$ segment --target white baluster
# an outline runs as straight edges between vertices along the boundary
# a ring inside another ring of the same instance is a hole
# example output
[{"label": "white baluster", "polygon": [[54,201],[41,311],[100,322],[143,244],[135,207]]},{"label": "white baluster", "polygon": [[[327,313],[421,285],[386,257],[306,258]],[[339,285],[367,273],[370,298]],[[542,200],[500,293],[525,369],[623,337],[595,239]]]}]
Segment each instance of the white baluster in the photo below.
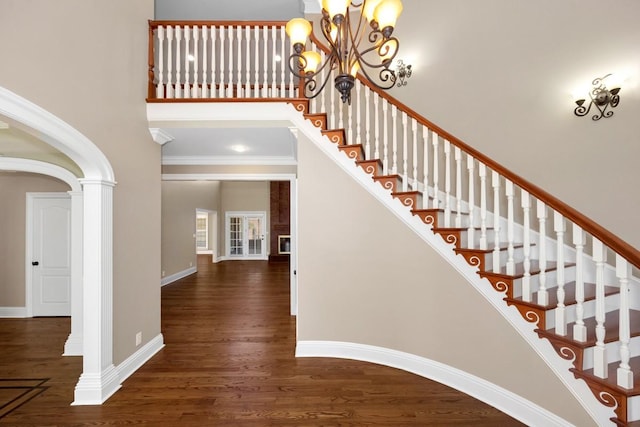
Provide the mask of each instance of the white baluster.
[{"label": "white baluster", "polygon": [[[353,109],[355,109],[351,106],[350,108],[347,108],[348,112],[347,129],[347,136],[349,143],[349,144],[353,144],[354,139],[353,132]],[[365,154],[365,157],[369,159],[368,154]],[[356,103],[358,103],[357,98],[356,99]]]},{"label": "white baluster", "polygon": [[193,68],[194,82],[192,87],[191,94],[192,98],[198,98],[200,95],[200,89],[198,81],[199,73],[199,50],[198,46],[199,36],[199,28],[195,24],[192,28],[194,45],[193,52],[193,60],[194,70]]},{"label": "white baluster", "polygon": [[276,91],[277,83],[277,73],[276,56],[277,34],[277,29],[274,25],[272,28],[272,53],[271,55],[272,59],[271,82],[271,97],[277,97],[277,89]]},{"label": "white baluster", "polygon": [[493,220],[494,232],[494,239],[493,262],[493,272],[500,272],[500,186],[500,175],[496,172],[492,170],[492,183],[494,198]]},{"label": "white baluster", "polygon": [[182,88],[181,65],[181,60],[180,56],[182,35],[182,29],[180,26],[176,26],[175,30],[176,42],[176,73],[175,96],[177,98],[182,98]]},{"label": "white baluster", "polygon": [[403,166],[402,177],[403,184],[402,185],[403,191],[408,191],[408,145],[407,122],[408,118],[406,113],[402,111],[402,124],[403,132],[402,136],[403,140],[402,163]]},{"label": "white baluster", "polygon": [[202,27],[203,47],[203,54],[202,63],[203,67],[202,72],[202,90],[201,94],[202,98],[209,98],[209,93],[207,80],[208,74],[208,54],[207,56],[208,48],[208,29],[207,25]]},{"label": "white baluster", "polygon": [[[362,85],[360,80],[356,79],[355,83],[356,103],[356,122],[355,120],[356,139],[355,137],[356,144],[362,144],[361,135],[361,127],[362,121],[361,108],[361,89]],[[365,151],[367,159],[371,159],[371,147],[370,140],[367,139],[365,142]],[[350,117],[350,128],[351,126],[351,115]]]},{"label": "white baluster", "polygon": [[173,49],[172,45],[173,43],[174,29],[172,26],[168,26],[167,29],[167,85],[166,98],[173,99],[175,95],[174,90],[174,85],[172,84],[173,72],[173,57]]},{"label": "white baluster", "polygon": [[382,101],[383,117],[382,121],[383,127],[383,168],[384,170],[383,175],[390,175],[389,170],[388,147],[388,101],[383,98]]},{"label": "white baluster", "polygon": [[[368,87],[364,87],[365,107],[365,127],[364,125],[366,143],[368,144],[371,138],[370,125],[370,94],[371,92]],[[379,156],[377,140],[377,133],[374,142],[374,150],[372,158],[379,159]],[[377,99],[374,99],[375,106],[374,110],[377,116]],[[360,134],[360,130],[358,130],[358,135]],[[374,98],[375,97],[378,94],[374,94]]]},{"label": "white baluster", "polygon": [[556,272],[557,294],[557,306],[555,314],[555,331],[557,335],[565,336],[567,334],[566,321],[565,292],[565,272],[564,249],[564,234],[566,230],[563,216],[558,212],[554,210],[554,230],[556,234],[557,250],[556,258],[557,268]]},{"label": "white baluster", "polygon": [[281,58],[280,63],[281,78],[280,93],[280,97],[283,98],[291,97],[292,96],[287,96],[286,92],[285,79],[285,65],[286,58],[285,53],[285,27],[281,25],[280,30],[280,35],[281,45],[280,54]]},{"label": "white baluster", "polygon": [[429,137],[430,133],[428,127],[422,126],[423,152],[423,175],[424,195],[422,200],[423,204],[422,209],[428,209],[429,197],[429,174],[428,176],[429,168],[429,149],[430,151]]},{"label": "white baluster", "polygon": [[211,42],[211,61],[210,92],[210,97],[214,98],[218,95],[217,91],[216,80],[216,34],[217,31],[213,24],[210,28]]},{"label": "white baluster", "polygon": [[395,105],[391,105],[392,127],[392,163],[391,174],[398,174],[398,165],[397,167],[398,156],[397,149],[398,151],[397,130],[397,108]]},{"label": "white baluster", "polygon": [[[414,117],[412,120],[412,151],[413,155],[412,160],[413,169],[412,167],[413,181],[412,190],[418,190],[418,182],[419,184],[418,175],[418,142],[417,125],[417,121]],[[423,196],[426,198],[426,194]],[[418,208],[417,206],[414,208]]]},{"label": "white baluster", "polygon": [[475,246],[475,177],[475,159],[469,154],[467,154],[468,183],[468,225],[467,234],[468,236],[467,247],[472,250]]},{"label": "white baluster", "polygon": [[338,111],[339,109],[338,117],[339,121],[338,122],[338,128],[340,129],[344,129],[343,117],[344,115],[344,104],[343,102],[339,102],[338,105]]},{"label": "white baluster", "polygon": [[190,72],[190,50],[189,46],[190,44],[191,30],[189,26],[185,25],[184,30],[185,50],[184,60],[185,70],[185,75],[183,93],[184,98],[191,98]]},{"label": "white baluster", "polygon": [[331,120],[331,127],[332,129],[336,129],[336,123],[335,102],[335,98],[336,90],[330,90],[330,100],[331,110],[330,114]]},{"label": "white baluster", "polygon": [[251,41],[251,26],[245,26],[245,37],[246,41],[245,46],[246,53],[245,54],[245,83],[244,96],[249,99],[252,95],[251,90],[251,51],[250,47]]},{"label": "white baluster", "polygon": [[525,190],[521,190],[521,204],[523,211],[523,269],[524,271],[522,281],[522,295],[523,301],[530,302],[532,298],[531,283],[530,271],[531,263],[531,239],[530,235],[531,231],[530,222],[531,201],[529,193]]},{"label": "white baluster", "polygon": [[576,296],[576,321],[574,325],[573,332],[574,340],[581,342],[585,342],[587,338],[587,329],[584,320],[584,261],[583,257],[584,253],[584,247],[586,240],[585,232],[577,225],[573,223],[573,243],[576,249],[576,274],[575,278]]},{"label": "white baluster", "polygon": [[163,98],[166,96],[164,94],[165,88],[163,80],[164,56],[163,48],[164,40],[164,26],[158,26],[156,32],[158,43],[158,59],[156,69],[157,84],[156,87],[156,98]]},{"label": "white baluster", "polygon": [[242,39],[243,35],[242,26],[239,24],[236,30],[237,34],[237,77],[235,93],[235,97],[240,98],[244,97],[243,91],[242,78],[242,47],[243,41]]},{"label": "white baluster", "polygon": [[546,205],[541,200],[537,200],[537,216],[539,224],[539,266],[540,272],[538,276],[539,280],[539,285],[537,299],[537,303],[544,306],[548,305],[548,290],[546,286],[546,217],[547,219]]},{"label": "white baluster", "polygon": [[260,26],[254,27],[255,51],[255,61],[254,65],[255,69],[254,80],[254,98],[260,98],[260,76],[259,72],[260,68]]},{"label": "white baluster", "polygon": [[[377,92],[373,92],[374,118],[374,158],[376,159],[380,159],[379,144],[380,137],[379,132],[379,117],[380,113],[379,106],[379,96]],[[367,119],[368,121],[370,116],[369,111],[370,106],[369,101],[371,90],[367,87],[365,87],[365,93],[367,113]],[[367,120],[366,132],[366,138],[370,139],[369,123]]]},{"label": "white baluster", "polygon": [[604,273],[605,264],[607,256],[605,246],[597,239],[593,237],[593,258],[596,264],[596,308],[595,312],[596,324],[596,345],[594,349],[594,375],[600,378],[608,378],[608,366],[606,350],[604,339],[606,334],[605,321],[605,296]]},{"label": "white baluster", "polygon": [[263,78],[262,93],[262,97],[267,98],[268,96],[268,59],[268,26],[263,26],[263,56],[264,54],[263,61]]},{"label": "white baluster", "polygon": [[[320,95],[321,101],[321,109],[318,111],[328,111],[327,107],[326,106],[326,100],[325,93],[328,91],[323,90]],[[325,63],[324,62],[326,58],[326,55],[324,51],[320,51],[321,57],[321,63]],[[325,67],[322,72],[322,76],[320,80],[324,81],[325,77],[327,74],[327,70]]]},{"label": "white baluster", "polygon": [[619,367],[617,369],[617,385],[627,389],[632,389],[634,386],[634,377],[629,365],[630,355],[629,343],[630,341],[629,294],[629,279],[631,275],[631,265],[622,257],[616,254],[616,274],[619,279],[620,287],[619,331],[620,343],[620,355],[621,359]]},{"label": "white baluster", "polygon": [[487,241],[487,188],[486,179],[487,175],[486,170],[486,165],[483,163],[479,163],[479,167],[480,189],[481,192],[480,197],[480,217],[481,221],[480,228],[480,234],[479,245],[480,249],[486,250],[488,248]]},{"label": "white baluster", "polygon": [[219,32],[220,30],[220,71],[219,94],[219,98],[226,98],[226,83],[227,85],[225,74],[225,36],[226,32],[224,26],[221,26]]},{"label": "white baluster", "polygon": [[432,208],[437,209],[439,204],[438,202],[439,198],[439,148],[438,150],[439,142],[439,136],[434,130],[432,133],[433,157],[433,187],[434,189],[433,204]]},{"label": "white baluster", "polygon": [[[298,80],[294,79],[293,75],[289,74],[289,97],[295,98],[296,97],[303,97],[305,93],[299,93],[300,91],[295,86],[295,84],[298,84]],[[292,43],[288,43],[289,47],[289,58],[293,53],[294,51]],[[323,90],[321,95],[322,99],[322,103],[323,107],[327,104],[324,103],[324,92]],[[321,63],[324,63],[325,56],[323,51],[321,55],[322,60]],[[325,108],[323,111],[327,111]]]},{"label": "white baluster", "polygon": [[461,167],[462,156],[461,151],[459,147],[455,146],[454,149],[454,155],[456,170],[456,206],[455,227],[460,228],[462,227],[462,218],[461,214],[462,206],[462,165]]},{"label": "white baluster", "polygon": [[451,205],[450,201],[451,195],[451,160],[450,156],[451,150],[451,145],[449,141],[445,139],[443,142],[444,160],[445,175],[444,196],[444,227],[451,227]]},{"label": "white baluster", "polygon": [[508,239],[507,253],[506,273],[509,275],[515,275],[514,245],[515,238],[514,233],[514,184],[509,180],[505,180],[505,194],[507,198],[507,241]]},{"label": "white baluster", "polygon": [[234,93],[234,75],[233,71],[234,57],[234,28],[230,25],[228,28],[228,55],[228,82],[226,94],[226,98],[233,98],[237,96]]}]

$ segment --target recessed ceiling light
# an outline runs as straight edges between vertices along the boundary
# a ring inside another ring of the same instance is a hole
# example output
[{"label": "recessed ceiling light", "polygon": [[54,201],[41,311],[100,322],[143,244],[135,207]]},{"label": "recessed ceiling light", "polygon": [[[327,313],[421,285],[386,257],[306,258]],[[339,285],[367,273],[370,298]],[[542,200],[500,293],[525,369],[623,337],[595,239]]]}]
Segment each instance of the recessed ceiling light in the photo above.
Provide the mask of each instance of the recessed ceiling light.
[{"label": "recessed ceiling light", "polygon": [[247,147],[243,145],[234,145],[230,147],[232,150],[237,152],[240,153],[248,151],[248,147]]}]

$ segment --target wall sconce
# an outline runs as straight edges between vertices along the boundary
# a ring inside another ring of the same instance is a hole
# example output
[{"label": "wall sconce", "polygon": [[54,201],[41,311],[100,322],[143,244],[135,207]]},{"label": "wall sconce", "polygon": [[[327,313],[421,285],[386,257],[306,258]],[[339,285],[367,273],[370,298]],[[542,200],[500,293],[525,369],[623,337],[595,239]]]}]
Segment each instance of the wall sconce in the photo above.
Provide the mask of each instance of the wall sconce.
[{"label": "wall sconce", "polygon": [[591,100],[587,107],[584,104],[586,100],[584,99],[580,99],[575,101],[578,106],[574,111],[576,116],[582,117],[588,114],[592,106],[595,105],[598,110],[599,114],[597,113],[592,116],[592,120],[596,121],[602,118],[609,118],[614,114],[612,110],[607,111],[608,107],[615,108],[619,103],[619,94],[620,88],[607,89],[607,88],[603,81],[612,74],[608,74],[602,77],[596,78],[592,81],[593,88],[589,93]]},{"label": "wall sconce", "polygon": [[412,66],[409,64],[405,64],[402,59],[398,59],[396,66],[396,75],[398,80],[397,87],[407,86],[407,78],[411,77],[412,71]]}]

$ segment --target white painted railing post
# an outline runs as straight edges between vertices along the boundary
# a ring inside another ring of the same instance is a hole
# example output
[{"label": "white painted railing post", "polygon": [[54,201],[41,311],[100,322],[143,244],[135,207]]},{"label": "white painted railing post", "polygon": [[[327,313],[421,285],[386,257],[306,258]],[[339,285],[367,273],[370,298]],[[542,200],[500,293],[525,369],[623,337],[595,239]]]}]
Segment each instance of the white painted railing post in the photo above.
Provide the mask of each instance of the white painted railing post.
[{"label": "white painted railing post", "polygon": [[218,93],[217,94],[216,79],[216,35],[217,29],[213,26],[210,27],[211,43],[211,67],[210,86],[211,84],[210,91],[210,97],[213,98],[217,97]]},{"label": "white painted railing post", "polygon": [[596,310],[595,314],[596,322],[596,346],[594,350],[594,375],[600,378],[608,378],[608,365],[605,345],[604,340],[606,332],[605,325],[605,298],[604,271],[606,259],[606,249],[602,243],[597,239],[593,237],[593,258],[596,264]]},{"label": "white painted railing post", "polygon": [[219,30],[220,36],[220,69],[219,92],[219,98],[226,98],[226,89],[225,66],[225,27],[221,25]]},{"label": "white painted railing post", "polygon": [[558,335],[563,336],[567,335],[567,333],[565,299],[565,272],[564,249],[564,234],[566,230],[564,218],[559,212],[554,211],[554,230],[556,233],[557,251],[556,258],[557,267],[556,271],[557,297],[557,305],[555,313],[555,333]]},{"label": "white painted railing post", "polygon": [[173,73],[173,49],[172,47],[174,35],[174,29],[172,26],[168,26],[167,29],[167,84],[166,97],[170,99],[174,99],[174,87],[172,83]]},{"label": "white painted railing post", "polygon": [[497,273],[500,272],[500,201],[500,175],[496,172],[492,170],[492,184],[494,197],[493,198],[494,204],[493,215],[494,239],[493,262],[492,271]]},{"label": "white painted railing post", "polygon": [[514,184],[509,180],[505,178],[505,194],[507,198],[507,249],[507,254],[506,273],[509,275],[515,275],[514,244],[515,237],[514,234]]},{"label": "white painted railing post", "polygon": [[156,74],[157,78],[156,94],[156,98],[160,99],[165,97],[164,90],[164,77],[163,73],[164,69],[164,53],[163,49],[164,41],[164,26],[158,26],[156,32],[158,43],[158,49],[157,70]]},{"label": "white painted railing post", "polygon": [[539,224],[539,267],[540,271],[538,275],[539,281],[539,285],[537,297],[537,303],[544,306],[548,305],[549,300],[548,291],[546,284],[546,263],[547,259],[546,248],[546,226],[547,212],[546,205],[541,200],[537,200],[537,216]]},{"label": "white painted railing post", "polygon": [[179,26],[175,26],[176,51],[176,63],[175,86],[175,98],[182,98],[182,91],[181,68],[181,60],[180,56],[182,35],[182,28]]},{"label": "white painted railing post", "polygon": [[586,236],[584,231],[577,225],[573,223],[573,243],[576,249],[576,275],[575,279],[576,293],[576,320],[573,329],[573,339],[580,342],[585,342],[587,338],[587,329],[584,320],[584,259],[583,259]]},{"label": "white painted railing post", "polygon": [[209,98],[209,90],[207,82],[208,72],[208,28],[205,24],[202,27],[203,54],[202,63],[202,87],[201,94],[202,98]]},{"label": "white painted railing post", "polygon": [[529,193],[521,188],[521,204],[523,211],[523,269],[524,271],[522,281],[522,297],[523,301],[530,302],[532,298],[530,270],[531,264],[531,238],[530,234],[531,230],[530,223],[531,199]]},{"label": "white painted railing post", "polygon": [[253,97],[260,98],[260,27],[256,26],[254,29],[254,45],[255,49],[254,56],[255,61],[254,64],[255,69],[254,72],[254,80]]},{"label": "white painted railing post", "polygon": [[229,25],[228,29],[228,81],[226,87],[226,98],[234,98],[234,88],[233,84],[234,76],[233,72],[234,54],[234,35],[233,26]]},{"label": "white painted railing post", "polygon": [[634,377],[629,365],[630,355],[629,343],[630,341],[629,294],[629,279],[631,276],[631,266],[621,255],[616,255],[616,274],[619,279],[620,285],[619,333],[621,362],[617,370],[617,385],[627,389],[632,389],[634,386]]},{"label": "white painted railing post", "polygon": [[480,220],[481,218],[479,245],[480,249],[486,250],[488,248],[487,241],[487,187],[486,180],[487,176],[486,165],[483,163],[479,162],[480,193]]},{"label": "white painted railing post", "polygon": [[468,238],[467,247],[472,250],[475,246],[475,159],[469,154],[467,154],[468,183],[468,227],[467,232]]},{"label": "white painted railing post", "polygon": [[191,89],[191,97],[196,98],[200,97],[200,87],[198,82],[199,74],[199,49],[198,44],[200,35],[198,26],[194,25],[192,28],[193,34],[193,40],[194,44],[193,51],[193,66],[194,64],[193,72],[194,80],[193,85]]},{"label": "white painted railing post", "polygon": [[246,52],[245,53],[245,80],[244,97],[248,98],[252,98],[251,85],[251,27],[246,25],[245,30],[245,41],[246,39],[245,48]]},{"label": "white painted railing post", "polygon": [[187,24],[184,27],[184,34],[183,34],[185,42],[184,63],[184,68],[185,72],[184,79],[183,98],[191,98],[190,73],[190,58],[189,60],[190,51],[189,44],[190,46],[191,29]]},{"label": "white painted railing post", "polygon": [[268,51],[268,25],[261,28],[263,29],[263,73],[262,92],[262,97],[266,98],[269,96],[268,91],[268,56],[269,58]]}]

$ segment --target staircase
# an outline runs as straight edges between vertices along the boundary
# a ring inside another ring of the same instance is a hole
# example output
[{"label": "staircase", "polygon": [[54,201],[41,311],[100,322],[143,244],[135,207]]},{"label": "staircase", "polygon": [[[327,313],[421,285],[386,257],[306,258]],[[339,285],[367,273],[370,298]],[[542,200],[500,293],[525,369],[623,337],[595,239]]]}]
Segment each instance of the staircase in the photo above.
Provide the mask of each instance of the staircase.
[{"label": "staircase", "polygon": [[[483,286],[491,287],[531,325],[531,332],[552,345],[558,357],[572,363],[570,370],[577,382],[585,382],[601,405],[612,409],[610,420],[597,420],[598,424],[611,423],[622,426],[640,425],[640,300],[638,279],[632,276],[632,268],[640,266],[640,257],[636,251],[562,202],[492,161],[384,93],[380,93],[357,80],[351,107],[343,105],[333,90],[325,90],[320,97],[308,101],[298,98],[299,87],[285,73],[284,65],[268,57],[264,52],[290,49],[283,30],[284,23],[261,23],[201,22],[190,25],[151,21],[149,102],[182,101],[183,97],[205,102],[230,100],[291,102],[321,133],[325,143],[333,145],[388,192],[387,204],[396,206],[394,199],[421,220],[425,228],[441,238],[458,256],[455,261],[475,270]],[[193,41],[192,49],[200,53],[192,66],[184,59],[185,71],[181,71],[180,52],[189,51],[189,40]],[[308,47],[324,54],[317,42]],[[204,58],[199,71],[198,58]]]}]

